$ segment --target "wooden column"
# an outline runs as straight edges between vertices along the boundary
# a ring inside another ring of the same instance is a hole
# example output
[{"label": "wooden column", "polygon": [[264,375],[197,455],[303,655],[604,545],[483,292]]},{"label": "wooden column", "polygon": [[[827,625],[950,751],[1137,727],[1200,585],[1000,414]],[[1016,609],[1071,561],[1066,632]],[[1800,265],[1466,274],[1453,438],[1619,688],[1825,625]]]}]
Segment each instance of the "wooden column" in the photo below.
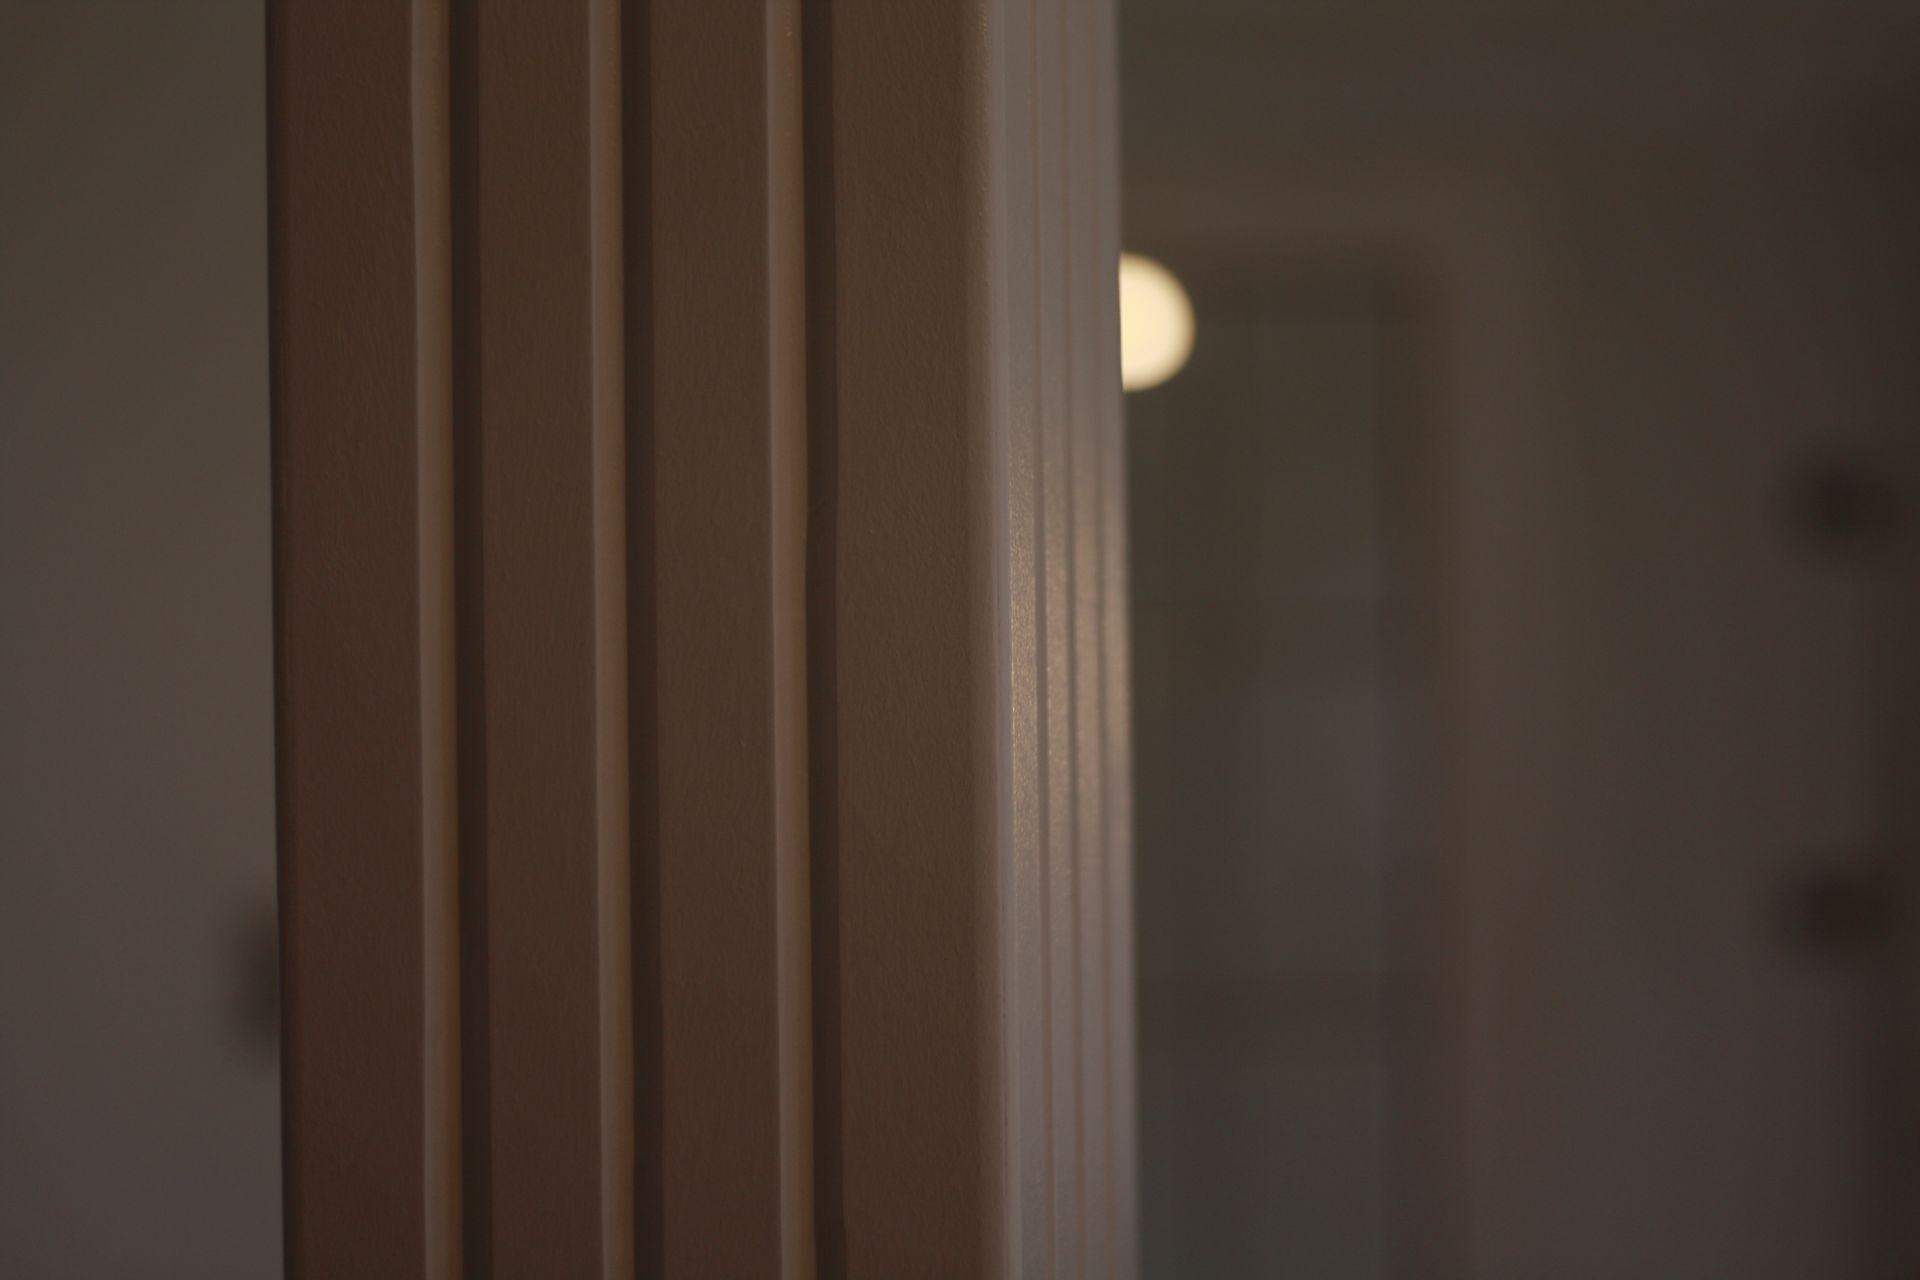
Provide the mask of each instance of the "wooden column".
[{"label": "wooden column", "polygon": [[835,1190],[847,1274],[1115,1274],[1131,1266],[1129,1145],[1113,1137],[1115,1111],[1129,1097],[1130,995],[1126,883],[1113,855],[1124,839],[1124,655],[1115,312],[1110,7],[1090,0],[979,1],[950,8],[826,6],[824,86],[809,85],[824,143],[806,178],[830,183],[830,229],[815,228],[817,255],[831,258],[831,304],[816,300],[816,376],[831,386],[809,428],[832,433],[830,477],[834,511],[831,567],[812,582],[814,607],[832,615],[832,696],[832,849],[813,852],[835,866],[832,1008],[839,1095]]},{"label": "wooden column", "polygon": [[1095,1259],[1114,1280],[1131,1280],[1138,1272],[1138,1176],[1133,861],[1133,782],[1130,613],[1127,538],[1126,440],[1120,365],[1119,316],[1113,292],[1102,281],[1115,273],[1122,248],[1120,210],[1118,46],[1114,5],[1101,2],[1092,6],[1084,36],[1090,68],[1086,135],[1080,143],[1090,154],[1089,200],[1081,230],[1093,243],[1089,266],[1093,274],[1086,303],[1095,415],[1093,467],[1097,470],[1100,493],[1097,514],[1102,554],[1100,698],[1103,704],[1101,747],[1103,835],[1104,954],[1100,957],[1105,1001],[1104,1112],[1095,1118],[1105,1131],[1107,1207],[1104,1249]]},{"label": "wooden column", "polygon": [[482,918],[467,921],[482,941],[472,953],[486,1025],[466,1043],[486,1059],[484,1194],[469,1201],[469,1237],[499,1276],[632,1274],[633,1092],[629,891],[625,435],[620,138],[620,15],[616,0],[494,5],[465,0],[458,122],[463,138],[460,338],[463,446],[475,452],[461,501],[474,504],[459,552],[474,566],[470,624],[478,631],[464,733],[473,741],[464,845],[469,874],[484,877]]},{"label": "wooden column", "polygon": [[1049,67],[1037,105],[1036,130],[1042,178],[1037,216],[1040,243],[1039,290],[1043,300],[1042,519],[1044,543],[1041,588],[1045,601],[1046,781],[1048,800],[1048,920],[1053,1062],[1050,1108],[1054,1197],[1054,1264],[1058,1274],[1079,1275],[1084,1252],[1081,1211],[1079,1072],[1083,1043],[1078,975],[1079,894],[1077,865],[1075,615],[1072,567],[1076,548],[1073,509],[1071,407],[1071,312],[1068,208],[1067,51],[1070,47],[1065,3],[1049,5],[1038,23],[1041,65]]},{"label": "wooden column", "polygon": [[1113,275],[1118,244],[1109,0],[964,0],[960,5],[429,0],[274,0],[274,332],[289,1260],[296,1275],[1124,1276],[1132,1273],[1131,1018],[1124,555]]},{"label": "wooden column", "polygon": [[995,359],[992,104],[996,98],[989,6],[972,2],[948,6],[832,6],[830,27],[829,172],[808,174],[833,185],[830,421],[810,424],[834,434],[835,561],[813,604],[833,613],[837,668],[833,794],[837,891],[838,1191],[848,1276],[1001,1274],[1009,1202],[1000,904],[1006,873],[1001,815],[1007,768],[1005,699],[1009,685],[996,602],[1004,595],[1005,465]]},{"label": "wooden column", "polygon": [[456,1276],[460,1266],[452,508],[453,450],[449,373],[446,8],[438,3],[336,5],[329,0],[289,0],[274,7],[270,26],[272,369],[281,917],[284,982],[283,1098],[288,1267],[292,1276]]},{"label": "wooden column", "polygon": [[1044,365],[1042,326],[1047,294],[1042,284],[1040,97],[1047,87],[1040,71],[1038,23],[1015,21],[1005,25],[1003,66],[1005,103],[1000,117],[1005,139],[1005,270],[993,305],[1005,328],[1007,417],[1006,596],[1000,607],[1007,622],[1009,801],[1006,836],[1010,883],[1002,898],[1006,961],[1015,980],[1009,984],[1008,1136],[1016,1188],[1007,1229],[1006,1256],[1011,1275],[1049,1276],[1054,1247],[1051,1108],[1052,1037],[1047,856],[1045,549],[1043,482]]}]

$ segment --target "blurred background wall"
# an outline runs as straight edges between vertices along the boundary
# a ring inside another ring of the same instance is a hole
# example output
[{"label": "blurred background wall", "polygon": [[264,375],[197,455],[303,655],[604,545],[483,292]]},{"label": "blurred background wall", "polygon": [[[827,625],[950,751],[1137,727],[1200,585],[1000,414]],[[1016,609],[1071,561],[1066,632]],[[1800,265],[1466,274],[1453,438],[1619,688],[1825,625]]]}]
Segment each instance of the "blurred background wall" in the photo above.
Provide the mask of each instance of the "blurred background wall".
[{"label": "blurred background wall", "polygon": [[260,1277],[279,1273],[279,1093],[274,1034],[274,841],[266,320],[263,6],[231,0],[0,0],[0,1276]]},{"label": "blurred background wall", "polygon": [[1911,1274],[1910,933],[1900,923],[1911,852],[1913,485],[1920,204],[1916,197],[1920,14],[1910,3],[1681,0],[1129,0],[1123,6],[1125,241],[1182,275],[1198,313],[1193,362],[1167,385],[1130,396],[1138,745],[1144,1255],[1149,1276],[1832,1277]]}]

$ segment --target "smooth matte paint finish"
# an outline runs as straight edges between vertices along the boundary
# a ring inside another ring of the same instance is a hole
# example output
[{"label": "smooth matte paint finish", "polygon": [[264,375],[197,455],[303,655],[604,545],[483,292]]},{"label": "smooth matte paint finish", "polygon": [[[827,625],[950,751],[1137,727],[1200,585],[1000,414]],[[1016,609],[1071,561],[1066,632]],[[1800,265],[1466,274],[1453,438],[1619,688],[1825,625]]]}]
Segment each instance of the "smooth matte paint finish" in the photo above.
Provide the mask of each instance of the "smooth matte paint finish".
[{"label": "smooth matte paint finish", "polygon": [[836,762],[841,1192],[847,1275],[993,1275],[1000,1269],[1009,1202],[999,903],[1005,872],[998,819],[1006,773],[1002,701],[1009,683],[998,636],[1005,483],[994,367],[990,31],[986,5],[833,8],[831,120],[835,280],[832,363],[837,539],[831,598],[813,604],[833,611],[838,679]]},{"label": "smooth matte paint finish", "polygon": [[1065,2],[1034,8],[1036,66],[1048,69],[1038,77],[1033,128],[1037,161],[1035,224],[1040,383],[1040,551],[1042,738],[1045,786],[1046,962],[1041,975],[1048,992],[1050,1166],[1052,1171],[1051,1264],[1056,1275],[1079,1275],[1082,1269],[1079,1072],[1084,1043],[1080,1024],[1078,879],[1076,859],[1076,795],[1073,559],[1076,548],[1071,482],[1070,377],[1071,310],[1068,212],[1069,88],[1066,64],[1071,42]]},{"label": "smooth matte paint finish", "polygon": [[669,1274],[792,1276],[810,1274],[813,1236],[810,1057],[804,564],[807,493],[799,9],[797,2],[701,8],[668,1],[653,8],[650,42],[652,147],[652,401],[658,734],[664,1257]]},{"label": "smooth matte paint finish", "polygon": [[449,404],[445,131],[445,9],[437,4],[336,6],[316,0],[286,0],[274,8],[270,32],[271,254],[284,1102],[287,1263],[292,1276],[455,1276],[459,1266],[452,601],[452,427]]},{"label": "smooth matte paint finish", "polygon": [[1072,618],[1072,672],[1077,923],[1078,1018],[1082,1045],[1076,1101],[1079,1111],[1080,1222],[1078,1246],[1085,1275],[1108,1274],[1110,1177],[1105,1116],[1107,1052],[1106,926],[1107,876],[1104,788],[1105,709],[1102,691],[1106,635],[1102,623],[1105,545],[1102,536],[1102,389],[1100,384],[1101,298],[1114,292],[1117,262],[1103,258],[1090,216],[1099,200],[1097,136],[1088,127],[1094,105],[1093,56],[1089,24],[1093,6],[1062,0],[1070,37],[1064,50],[1065,125],[1068,157],[1065,222],[1067,226],[1069,496],[1072,526],[1069,575]]},{"label": "smooth matte paint finish", "polygon": [[495,1273],[622,1276],[632,1274],[632,1080],[627,795],[624,348],[620,325],[619,11],[615,0],[571,0],[538,6],[474,5],[470,113],[460,116],[475,154],[471,240],[456,267],[467,274],[472,361],[460,369],[474,416],[460,425],[478,445],[476,542],[459,550],[477,562],[481,723],[462,728],[481,735],[477,845],[484,879],[486,1114],[486,1252]]},{"label": "smooth matte paint finish", "polygon": [[[1108,1138],[1130,1098],[1131,1012],[1130,960],[1127,874],[1113,855],[1127,811],[1106,797],[1125,788],[1123,605],[1118,547],[1118,423],[1113,222],[1113,123],[1111,11],[1102,4],[975,4],[951,14],[832,10],[833,412],[837,541],[830,579],[816,583],[815,608],[831,608],[836,648],[837,1019],[845,1258],[848,1274],[1131,1274],[1130,1137]],[[947,69],[941,77],[901,75],[901,67]]]},{"label": "smooth matte paint finish", "polygon": [[[290,1047],[345,1034],[347,1048],[309,1049],[289,1077],[290,1257],[315,1274],[1130,1276],[1131,995],[1113,159],[1112,16],[1106,0],[972,0],[955,8],[801,3],[708,7],[570,0],[556,9],[422,2],[412,26],[306,0],[280,0],[276,99],[359,132],[275,130],[278,483],[318,509],[281,522],[284,798]],[[374,925],[392,1012],[368,1025],[306,994],[310,985],[366,1001],[366,957],[346,954]],[[344,170],[376,141],[412,181],[364,198]],[[363,1169],[379,1177],[388,1227],[354,1236]],[[344,816],[383,832],[379,856],[340,846]],[[360,1098],[380,1122],[323,1133],[316,1123]],[[313,457],[319,443],[365,436],[356,453]],[[344,264],[381,287],[336,292]],[[364,753],[393,757],[369,787]]]}]

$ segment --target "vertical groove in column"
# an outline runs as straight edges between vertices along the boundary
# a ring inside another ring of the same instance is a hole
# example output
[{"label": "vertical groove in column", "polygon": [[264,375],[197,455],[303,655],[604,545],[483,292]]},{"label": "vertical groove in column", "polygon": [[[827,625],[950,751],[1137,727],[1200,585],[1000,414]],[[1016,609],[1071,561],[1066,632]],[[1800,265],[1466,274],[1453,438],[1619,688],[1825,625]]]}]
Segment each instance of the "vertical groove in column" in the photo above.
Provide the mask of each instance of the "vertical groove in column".
[{"label": "vertical groove in column", "polygon": [[442,1207],[428,1214],[425,1244],[429,1274],[455,1274],[461,1269],[462,1065],[460,975],[461,878],[458,845],[458,781],[454,430],[452,395],[453,323],[450,163],[450,19],[446,0],[418,0],[413,7],[414,71],[415,310],[419,369],[416,410],[421,425],[417,513],[421,571],[419,611],[424,847],[426,851],[423,891],[423,1087],[427,1110],[424,1178]]},{"label": "vertical groove in column", "polygon": [[473,1166],[488,1222],[485,1258],[501,1274],[631,1275],[633,1264],[633,1110],[626,620],[627,602],[620,172],[620,33],[617,0],[572,0],[539,8],[477,5],[462,29],[471,105],[462,113],[466,328],[461,366],[477,458],[461,472],[478,490],[467,496],[468,620],[477,619],[467,742],[477,773],[468,790],[470,865],[480,868],[485,971],[474,988],[484,996],[486,1151]]},{"label": "vertical groove in column", "polygon": [[806,684],[806,376],[799,0],[704,6],[662,1],[653,5],[650,38],[652,129],[653,446],[656,475],[658,714],[665,1254],[668,1273],[797,1277],[813,1266]]},{"label": "vertical groove in column", "polygon": [[1128,580],[1126,523],[1124,402],[1119,364],[1119,324],[1116,276],[1120,249],[1119,111],[1116,16],[1113,0],[1096,0],[1089,38],[1093,88],[1092,109],[1095,180],[1095,290],[1088,306],[1097,330],[1096,370],[1101,451],[1103,574],[1102,616],[1103,790],[1105,813],[1105,951],[1103,969],[1108,1037],[1104,1050],[1108,1180],[1106,1276],[1129,1280],[1137,1273],[1137,1187],[1135,1123],[1132,862],[1132,790]]},{"label": "vertical groove in column", "polygon": [[457,755],[460,876],[461,1108],[465,1154],[461,1173],[464,1274],[468,1280],[488,1280],[492,1276],[488,998],[485,747],[482,465],[479,425],[477,45],[480,0],[452,0],[449,26],[452,334],[451,367],[454,456],[455,613],[457,642]]},{"label": "vertical groove in column", "polygon": [[781,1139],[782,1253],[791,1277],[812,1276],[814,1267],[811,909],[808,818],[811,781],[808,767],[807,548],[809,513],[807,418],[807,242],[805,232],[805,147],[801,36],[802,0],[772,0],[767,17],[769,90],[764,113],[770,148],[770,195],[765,225],[771,248],[769,324],[774,342],[770,373],[776,404],[772,447],[773,609],[778,620],[774,664],[777,763],[774,795],[783,841],[775,864],[777,1008],[780,1022],[779,1105]]},{"label": "vertical groove in column", "polygon": [[287,1269],[292,1276],[452,1277],[459,1268],[457,1014],[452,730],[451,433],[447,395],[445,8],[433,2],[347,9],[308,0],[281,0],[269,13],[270,215],[278,824],[284,1006],[282,1067]]},{"label": "vertical groove in column", "polygon": [[1002,141],[995,133],[997,6],[989,0],[946,6],[877,5],[837,7],[832,31],[835,318],[838,982],[847,1271],[853,1275],[995,1275],[1004,1267],[1008,1185],[1002,947],[1005,677],[997,604],[1001,593],[1004,399],[997,384],[993,298],[1002,263],[994,227]]},{"label": "vertical groove in column", "polygon": [[652,141],[651,15],[648,3],[632,2],[624,6],[621,41],[626,456],[627,466],[627,546],[629,789],[631,848],[630,921],[632,942],[633,1096],[635,1140],[634,1206],[636,1275],[653,1278],[665,1274],[663,1138],[664,1134],[659,806],[656,488],[654,455]]},{"label": "vertical groove in column", "polygon": [[803,0],[802,61],[807,387],[807,626],[808,766],[811,937],[815,1234],[818,1274],[825,1280],[843,1280],[847,1273],[843,1185],[838,877],[837,422],[833,112],[832,0]]},{"label": "vertical groove in column", "polygon": [[1036,35],[1038,184],[1036,189],[1037,253],[1041,307],[1039,337],[1041,392],[1041,610],[1046,842],[1047,961],[1050,1039],[1050,1156],[1053,1185],[1052,1275],[1067,1277],[1080,1275],[1077,973],[1075,869],[1071,557],[1073,552],[1070,450],[1067,141],[1065,65],[1069,34],[1063,0],[1037,0],[1040,12]]},{"label": "vertical groove in column", "polygon": [[1109,274],[1102,271],[1096,232],[1102,202],[1096,188],[1099,117],[1093,109],[1091,0],[1064,0],[1070,34],[1064,72],[1067,103],[1069,368],[1071,452],[1075,754],[1076,904],[1079,1015],[1081,1031],[1079,1071],[1082,1269],[1089,1276],[1107,1274],[1108,1131],[1104,1084],[1108,1044],[1105,1019],[1107,846],[1102,771],[1105,746],[1102,602],[1105,587],[1102,496],[1104,397],[1099,379],[1099,356],[1104,337],[1104,290],[1114,287]]},{"label": "vertical groove in column", "polygon": [[586,24],[589,211],[588,254],[591,361],[592,474],[595,658],[595,754],[599,995],[599,1162],[604,1276],[617,1280],[635,1276],[634,1032],[630,759],[627,539],[628,535],[624,307],[625,280],[622,148],[623,0],[592,0]]},{"label": "vertical groove in column", "polygon": [[1005,509],[1007,516],[1007,598],[1002,605],[1008,650],[1009,826],[1007,840],[1010,870],[1002,915],[1008,955],[1009,1121],[1015,1163],[1007,1271],[1014,1276],[1046,1277],[1052,1236],[1049,1107],[1045,827],[1043,634],[1040,433],[1040,276],[1038,259],[1037,0],[1003,0],[1002,80],[1005,266],[1001,275],[1008,414]]}]

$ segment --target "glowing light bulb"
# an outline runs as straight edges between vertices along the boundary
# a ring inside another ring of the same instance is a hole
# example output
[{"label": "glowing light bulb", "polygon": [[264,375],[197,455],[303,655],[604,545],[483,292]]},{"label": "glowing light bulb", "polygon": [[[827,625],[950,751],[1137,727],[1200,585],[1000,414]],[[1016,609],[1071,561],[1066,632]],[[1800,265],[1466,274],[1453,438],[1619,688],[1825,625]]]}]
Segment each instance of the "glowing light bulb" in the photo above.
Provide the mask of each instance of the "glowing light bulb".
[{"label": "glowing light bulb", "polygon": [[1174,376],[1187,362],[1194,344],[1194,315],[1188,295],[1176,277],[1160,263],[1140,255],[1122,253],[1119,264],[1119,284],[1122,380],[1126,392],[1154,387]]}]

